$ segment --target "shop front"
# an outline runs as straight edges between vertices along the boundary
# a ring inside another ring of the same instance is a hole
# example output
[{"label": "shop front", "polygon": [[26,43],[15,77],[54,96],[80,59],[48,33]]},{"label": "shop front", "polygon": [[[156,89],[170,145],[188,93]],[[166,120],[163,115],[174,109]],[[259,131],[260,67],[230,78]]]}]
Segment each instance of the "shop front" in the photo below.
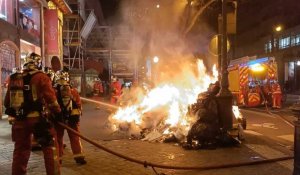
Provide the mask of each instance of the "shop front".
[{"label": "shop front", "polygon": [[41,55],[41,50],[40,46],[38,46],[34,44],[27,41],[21,39],[20,42],[21,59],[20,62],[22,66],[24,63],[25,57],[31,53],[33,52],[37,54]]},{"label": "shop front", "polygon": [[0,93],[1,99],[2,99],[0,103],[1,104],[0,113],[0,120],[3,112],[4,113],[5,108],[4,107],[2,104],[3,101],[7,90],[7,81],[9,76],[12,72],[14,67],[17,67],[19,64],[19,49],[15,43],[11,41],[7,40],[0,42],[0,58],[1,78],[0,80],[1,84]]}]

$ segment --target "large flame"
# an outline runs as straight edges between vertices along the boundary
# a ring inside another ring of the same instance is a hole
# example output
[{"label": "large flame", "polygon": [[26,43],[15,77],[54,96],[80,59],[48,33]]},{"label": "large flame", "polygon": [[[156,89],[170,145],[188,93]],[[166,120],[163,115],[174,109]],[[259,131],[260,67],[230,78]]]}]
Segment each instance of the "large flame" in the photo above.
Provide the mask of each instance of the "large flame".
[{"label": "large flame", "polygon": [[[197,60],[197,71],[196,73],[188,66],[176,75],[176,80],[180,82],[171,82],[165,81],[160,83],[154,88],[147,93],[142,94],[141,97],[134,97],[139,99],[136,103],[129,106],[119,108],[109,119],[113,125],[113,129],[117,130],[122,129],[131,130],[131,134],[138,133],[145,128],[158,128],[158,125],[162,125],[162,133],[166,134],[170,133],[172,128],[176,128],[176,132],[181,132],[181,134],[186,135],[194,119],[186,115],[188,110],[188,106],[196,102],[198,94],[207,90],[210,84],[216,82],[218,73],[217,73],[215,64],[213,67],[213,76],[208,75],[202,60]],[[133,96],[137,96],[139,94],[134,91]]]}]

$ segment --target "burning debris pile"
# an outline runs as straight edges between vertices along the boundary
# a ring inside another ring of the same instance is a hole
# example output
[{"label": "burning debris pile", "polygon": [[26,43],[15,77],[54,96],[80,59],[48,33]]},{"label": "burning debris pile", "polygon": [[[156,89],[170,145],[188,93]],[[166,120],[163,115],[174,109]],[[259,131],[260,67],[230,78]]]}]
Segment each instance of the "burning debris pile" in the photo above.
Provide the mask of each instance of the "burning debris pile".
[{"label": "burning debris pile", "polygon": [[[150,90],[141,98],[136,102],[124,107],[120,107],[109,119],[112,129],[116,132],[126,133],[130,137],[134,139],[140,139],[145,141],[174,142],[178,143],[185,148],[190,149],[213,147],[220,144],[236,143],[241,135],[242,133],[242,127],[237,121],[234,128],[238,131],[236,135],[237,140],[233,139],[226,133],[224,133],[220,127],[217,100],[216,96],[220,88],[216,77],[211,77],[203,73],[198,79],[194,77],[189,77],[192,81],[190,88],[184,87],[174,84],[162,84]],[[238,108],[234,107],[233,112],[237,118],[241,118]],[[203,64],[200,60],[199,66],[203,68]],[[205,69],[198,69],[198,71],[206,72]]]}]

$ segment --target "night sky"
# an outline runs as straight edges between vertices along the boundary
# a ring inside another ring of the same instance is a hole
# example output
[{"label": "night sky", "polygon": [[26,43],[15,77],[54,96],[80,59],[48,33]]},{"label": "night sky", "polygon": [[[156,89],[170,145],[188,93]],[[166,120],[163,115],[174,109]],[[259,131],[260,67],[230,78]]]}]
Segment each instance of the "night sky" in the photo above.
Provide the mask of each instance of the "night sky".
[{"label": "night sky", "polygon": [[116,13],[119,7],[119,5],[121,1],[122,0],[99,0],[101,4],[103,12],[104,18],[107,19],[115,15],[116,15]]}]

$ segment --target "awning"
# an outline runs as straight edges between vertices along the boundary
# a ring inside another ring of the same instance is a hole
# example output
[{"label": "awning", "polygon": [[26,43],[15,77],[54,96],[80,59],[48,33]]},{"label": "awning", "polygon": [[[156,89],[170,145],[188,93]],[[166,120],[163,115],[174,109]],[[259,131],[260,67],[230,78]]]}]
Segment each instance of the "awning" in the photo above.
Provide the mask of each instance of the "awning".
[{"label": "awning", "polygon": [[70,7],[65,0],[51,0],[52,2],[56,4],[56,5],[63,13],[63,14],[67,15],[72,14],[72,11]]},{"label": "awning", "polygon": [[95,25],[97,21],[97,19],[93,11],[92,10],[88,17],[80,33],[81,33],[81,37],[84,37],[82,38],[87,39],[88,36],[91,32]]}]

